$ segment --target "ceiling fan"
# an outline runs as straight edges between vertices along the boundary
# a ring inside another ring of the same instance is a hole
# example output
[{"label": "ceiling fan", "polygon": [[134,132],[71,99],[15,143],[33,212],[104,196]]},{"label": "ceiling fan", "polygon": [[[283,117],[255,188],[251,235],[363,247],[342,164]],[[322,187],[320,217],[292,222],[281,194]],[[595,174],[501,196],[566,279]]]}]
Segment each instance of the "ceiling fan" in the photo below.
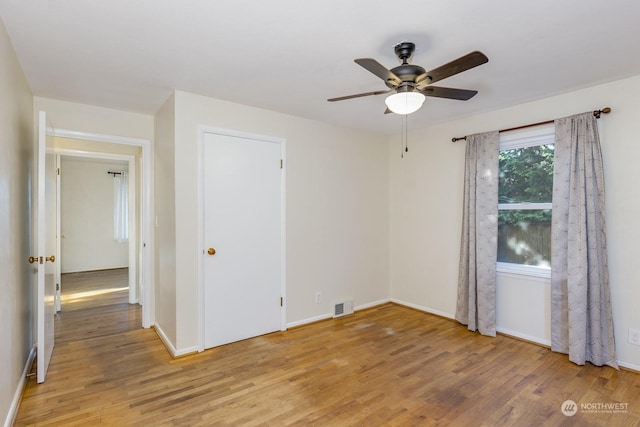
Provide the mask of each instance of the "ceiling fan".
[{"label": "ceiling fan", "polygon": [[465,101],[476,95],[478,91],[432,86],[431,84],[488,62],[488,58],[481,52],[474,51],[439,67],[429,71],[417,65],[409,64],[408,60],[412,55],[415,49],[415,43],[407,41],[403,41],[394,46],[394,50],[402,64],[390,70],[372,58],[360,58],[353,60],[358,64],[383,80],[389,89],[369,92],[327,99],[332,102],[367,96],[394,93],[386,98],[385,102],[388,108],[384,113],[409,114],[415,112],[422,106],[426,96],[452,99]]}]

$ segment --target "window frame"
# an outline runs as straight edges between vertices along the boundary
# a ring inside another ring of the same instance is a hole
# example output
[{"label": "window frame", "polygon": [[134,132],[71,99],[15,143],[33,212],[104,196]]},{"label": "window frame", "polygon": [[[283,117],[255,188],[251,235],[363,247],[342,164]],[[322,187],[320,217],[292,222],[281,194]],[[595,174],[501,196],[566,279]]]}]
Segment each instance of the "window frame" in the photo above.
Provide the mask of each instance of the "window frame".
[{"label": "window frame", "polygon": [[[554,123],[499,133],[499,151],[531,147],[541,145],[555,144],[555,127]],[[551,271],[550,267],[542,267],[529,265],[504,262],[497,261],[496,264],[496,272],[506,274],[518,276],[526,276],[544,279],[550,279],[551,275]],[[552,210],[552,203],[544,203],[523,202],[519,203],[498,203],[498,210]]]}]

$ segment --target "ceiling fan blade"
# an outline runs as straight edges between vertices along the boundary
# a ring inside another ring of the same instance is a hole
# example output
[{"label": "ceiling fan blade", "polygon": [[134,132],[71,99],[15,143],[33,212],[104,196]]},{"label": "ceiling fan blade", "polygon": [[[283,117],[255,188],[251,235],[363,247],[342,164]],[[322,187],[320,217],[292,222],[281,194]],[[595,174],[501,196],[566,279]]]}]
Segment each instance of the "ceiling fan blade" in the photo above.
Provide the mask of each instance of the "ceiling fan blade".
[{"label": "ceiling fan blade", "polygon": [[345,100],[355,98],[368,96],[385,94],[390,92],[393,90],[382,90],[378,91],[374,91],[370,92],[351,95],[333,98],[328,99],[327,101],[332,102]]},{"label": "ceiling fan blade", "polygon": [[474,90],[470,90],[451,88],[442,87],[436,86],[429,86],[419,91],[427,96],[452,99],[465,101],[475,96],[478,92]]},{"label": "ceiling fan blade", "polygon": [[399,86],[403,81],[388,69],[374,59],[370,58],[359,58],[354,60],[358,64],[364,68],[380,78],[386,82],[391,84],[394,86]]},{"label": "ceiling fan blade", "polygon": [[425,73],[428,76],[420,80],[421,75],[418,79],[417,84],[418,89],[425,85],[430,84],[478,66],[488,62],[488,59],[482,52],[474,51],[470,53],[432,70]]}]

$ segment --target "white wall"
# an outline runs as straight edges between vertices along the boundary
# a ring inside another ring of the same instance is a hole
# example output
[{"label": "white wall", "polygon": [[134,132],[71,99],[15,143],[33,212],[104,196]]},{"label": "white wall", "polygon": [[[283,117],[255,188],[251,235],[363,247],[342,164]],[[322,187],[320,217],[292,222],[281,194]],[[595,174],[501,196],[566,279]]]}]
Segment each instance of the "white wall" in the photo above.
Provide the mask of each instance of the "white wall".
[{"label": "white wall", "polygon": [[[287,244],[287,314],[287,323],[303,322],[331,313],[330,300],[344,296],[353,296],[356,306],[388,299],[388,180],[387,137],[340,128],[309,120],[182,92],[175,92],[175,202],[164,205],[163,210],[175,209],[175,266],[176,338],[173,343],[178,351],[197,347],[198,318],[197,313],[198,257],[201,253],[198,243],[198,155],[198,125],[204,125],[262,135],[285,138],[287,150],[287,206],[286,210]],[[170,118],[163,108],[156,118],[157,150],[160,150],[159,122]],[[317,291],[322,292],[323,303],[315,305],[314,296]],[[157,164],[156,179],[167,171]],[[166,167],[171,167],[171,154],[167,154]],[[160,229],[160,204],[157,204]],[[156,197],[164,190],[157,188]],[[172,248],[162,248],[170,253]]]},{"label": "white wall", "polygon": [[24,379],[23,375],[32,347],[31,267],[26,261],[31,253],[31,233],[30,188],[32,184],[33,160],[33,100],[31,92],[11,45],[3,23],[0,18],[0,91],[2,98],[0,105],[0,188],[0,258],[3,262],[0,277],[0,364],[2,371],[0,378],[0,422],[8,426],[17,409],[15,399],[21,390],[21,383]]},{"label": "white wall", "polygon": [[[605,171],[607,227],[610,277],[615,334],[618,357],[622,364],[640,370],[640,347],[627,343],[628,328],[640,329],[640,311],[637,307],[640,300],[640,265],[637,261],[637,243],[640,239],[640,200],[636,187],[640,174],[636,159],[640,156],[640,144],[637,137],[640,132],[640,76],[462,119],[414,132],[409,135],[410,155],[402,161],[398,155],[399,143],[396,139],[390,143],[391,265],[391,295],[393,299],[451,317],[455,312],[462,206],[464,142],[450,143],[451,137],[505,128],[566,116],[607,106],[613,107],[612,113],[600,119],[601,137]],[[549,283],[501,275],[498,281],[498,328],[545,343],[550,341],[549,322]],[[423,108],[429,108],[428,100]]]},{"label": "white wall", "polygon": [[154,143],[155,165],[154,177],[155,185],[155,251],[154,255],[156,270],[155,293],[156,307],[155,320],[157,328],[175,348],[176,338],[176,289],[177,285],[176,274],[176,232],[175,213],[176,209],[175,200],[175,152],[177,148],[175,144],[175,100],[173,94],[155,115],[155,139]]},{"label": "white wall", "polygon": [[127,267],[129,261],[128,254],[129,244],[116,242],[113,237],[114,195],[113,176],[106,172],[128,170],[128,163],[123,161],[109,161],[105,160],[63,156],[61,160],[61,207],[61,252],[60,257],[62,273]]},{"label": "white wall", "polygon": [[98,134],[153,140],[153,134],[154,120],[153,116],[142,114],[122,111],[88,105],[46,98],[35,96],[34,101],[34,116],[40,111],[47,111],[47,117],[52,124],[54,128]]}]

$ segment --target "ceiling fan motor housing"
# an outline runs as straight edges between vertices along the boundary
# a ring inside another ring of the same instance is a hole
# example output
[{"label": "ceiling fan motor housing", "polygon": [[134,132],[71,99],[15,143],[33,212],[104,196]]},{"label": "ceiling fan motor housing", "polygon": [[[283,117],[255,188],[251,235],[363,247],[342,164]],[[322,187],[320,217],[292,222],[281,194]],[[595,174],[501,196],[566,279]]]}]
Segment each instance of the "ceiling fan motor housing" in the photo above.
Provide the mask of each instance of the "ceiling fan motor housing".
[{"label": "ceiling fan motor housing", "polygon": [[[416,79],[421,75],[425,73],[425,69],[419,66],[410,64],[404,64],[391,69],[391,72],[394,74],[404,82],[408,82],[415,83]],[[387,81],[387,86],[393,88],[398,85],[389,85]]]},{"label": "ceiling fan motor housing", "polygon": [[415,44],[412,42],[404,41],[399,43],[394,46],[394,50],[399,59],[404,63],[409,59],[415,50]]},{"label": "ceiling fan motor housing", "polygon": [[387,80],[385,82],[388,87],[394,89],[404,86],[410,86],[404,83],[415,83],[418,77],[425,73],[425,69],[422,67],[408,63],[408,59],[412,56],[415,50],[415,46],[414,42],[404,41],[395,45],[394,48],[395,53],[402,62],[402,64],[390,70],[393,74],[403,81],[403,84],[398,85],[396,82]]}]

